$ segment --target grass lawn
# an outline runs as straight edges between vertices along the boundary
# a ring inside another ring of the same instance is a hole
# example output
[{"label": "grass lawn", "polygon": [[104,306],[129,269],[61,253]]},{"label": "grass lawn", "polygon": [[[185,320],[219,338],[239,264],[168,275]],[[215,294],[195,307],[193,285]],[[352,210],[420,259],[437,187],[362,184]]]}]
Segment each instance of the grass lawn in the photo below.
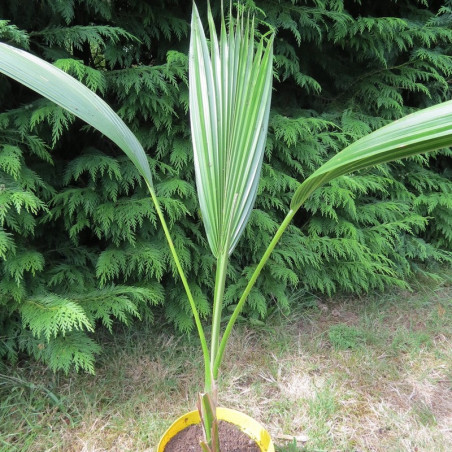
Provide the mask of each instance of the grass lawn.
[{"label": "grass lawn", "polygon": [[[452,450],[452,283],[450,279],[440,285],[421,285],[412,292],[400,292],[357,299],[350,298],[318,299],[311,296],[301,298],[291,314],[274,313],[267,326],[254,328],[240,324],[232,338],[225,361],[220,386],[220,401],[222,405],[244,411],[260,421],[270,431],[278,452],[315,451],[407,451],[444,452]],[[104,353],[97,364],[96,375],[54,375],[41,365],[23,362],[11,369],[2,369],[0,379],[0,451],[90,451],[153,451],[161,435],[176,417],[193,408],[202,377],[201,359],[196,338],[175,335],[161,326],[149,333],[142,327],[105,337]]]}]

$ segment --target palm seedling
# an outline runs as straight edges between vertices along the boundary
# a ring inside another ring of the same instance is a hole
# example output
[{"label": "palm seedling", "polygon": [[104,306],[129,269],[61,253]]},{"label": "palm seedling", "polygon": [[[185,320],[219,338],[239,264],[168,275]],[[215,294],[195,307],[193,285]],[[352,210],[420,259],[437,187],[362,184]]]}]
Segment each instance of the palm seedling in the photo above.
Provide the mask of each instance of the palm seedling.
[{"label": "palm seedling", "polygon": [[48,98],[82,119],[115,142],[127,155],[135,165],[145,181],[166,237],[190,305],[200,339],[205,371],[204,390],[198,400],[205,436],[202,446],[204,451],[219,451],[216,415],[218,374],[231,331],[263,267],[295,214],[314,190],[336,177],[375,165],[452,145],[452,101],[423,110],[392,123],[355,142],[336,155],[300,184],[293,197],[286,216],[253,273],[222,334],[220,330],[228,261],[247,223],[257,192],[267,132],[272,86],[272,59],[273,31],[261,36],[256,45],[253,19],[239,13],[235,19],[230,15],[228,25],[223,16],[218,37],[210,8],[208,14],[210,45],[207,41],[197,9],[193,6],[189,60],[189,102],[197,191],[204,225],[210,249],[217,261],[212,310],[210,348],[196,305],[176,251],[153,184],[151,172],[145,152],[137,139],[123,122],[105,102],[83,85],[65,73],[39,58],[5,44],[0,43],[0,71]]}]

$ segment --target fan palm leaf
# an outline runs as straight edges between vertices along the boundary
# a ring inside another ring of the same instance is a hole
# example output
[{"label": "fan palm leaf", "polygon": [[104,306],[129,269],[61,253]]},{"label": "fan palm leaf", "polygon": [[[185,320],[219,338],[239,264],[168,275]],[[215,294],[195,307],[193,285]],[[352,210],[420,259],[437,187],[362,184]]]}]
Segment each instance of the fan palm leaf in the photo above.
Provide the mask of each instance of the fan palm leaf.
[{"label": "fan palm leaf", "polygon": [[221,363],[226,346],[233,327],[259,275],[285,230],[289,225],[296,213],[312,193],[318,188],[337,177],[354,171],[397,160],[403,158],[452,146],[452,100],[419,111],[391,123],[369,134],[353,143],[334,156],[300,184],[291,201],[290,209],[253,273],[246,287],[229,320],[222,338],[215,361],[214,368],[218,369]]},{"label": "fan palm leaf", "polygon": [[210,51],[196,5],[193,8],[189,57],[189,103],[197,189],[201,212],[210,248],[216,257],[224,253],[231,254],[244,229],[255,201],[264,151],[268,124],[272,85],[273,33],[267,38],[263,37],[255,49],[254,22],[246,19],[239,13],[235,21],[231,15],[228,32],[223,16],[218,40],[210,7],[208,11],[208,17],[211,40]]},{"label": "fan palm leaf", "polygon": [[[144,179],[148,188],[170,248],[172,255],[186,292],[194,317],[201,343],[206,370],[209,366],[209,355],[207,344],[197,308],[165,220],[153,184],[151,170],[143,147],[127,126],[115,112],[100,98],[81,83],[61,70],[41,59],[29,53],[0,42],[0,72],[19,82],[54,102],[86,122],[116,143],[134,164]],[[210,384],[211,373],[206,373],[206,386]]]}]

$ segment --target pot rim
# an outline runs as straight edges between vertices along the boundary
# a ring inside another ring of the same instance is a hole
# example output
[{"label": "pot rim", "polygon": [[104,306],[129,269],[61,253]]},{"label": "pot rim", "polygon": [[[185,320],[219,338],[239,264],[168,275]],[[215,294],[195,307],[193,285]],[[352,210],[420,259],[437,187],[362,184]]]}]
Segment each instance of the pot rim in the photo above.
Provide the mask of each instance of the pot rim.
[{"label": "pot rim", "polygon": [[[223,420],[231,423],[237,426],[246,434],[257,443],[262,452],[275,452],[274,446],[269,433],[260,423],[251,417],[239,411],[222,407],[217,407],[217,416],[219,420]],[[184,414],[175,421],[164,433],[157,447],[157,452],[164,452],[166,446],[171,439],[178,433],[187,427],[191,425],[200,423],[199,411],[195,410]]]}]

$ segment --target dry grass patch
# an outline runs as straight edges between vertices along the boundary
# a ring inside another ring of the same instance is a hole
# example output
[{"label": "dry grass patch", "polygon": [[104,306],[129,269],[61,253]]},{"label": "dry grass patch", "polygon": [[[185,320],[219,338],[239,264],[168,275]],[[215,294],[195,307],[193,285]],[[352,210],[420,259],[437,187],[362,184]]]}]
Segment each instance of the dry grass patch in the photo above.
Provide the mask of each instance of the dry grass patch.
[{"label": "dry grass patch", "polygon": [[[254,329],[242,325],[234,333],[226,355],[220,385],[220,400],[223,405],[245,411],[267,426],[280,452],[347,451],[389,451],[448,452],[452,441],[452,287],[445,286],[409,295],[397,294],[371,299],[323,300],[316,306],[293,313],[289,318],[276,314],[265,327]],[[0,387],[2,402],[0,410],[0,451],[69,451],[152,451],[162,433],[177,416],[192,409],[203,378],[202,363],[196,340],[163,332],[157,334],[141,331],[119,333],[107,347],[97,367],[97,375],[54,376],[40,365],[25,364],[9,371],[25,383]],[[59,405],[53,404],[46,391],[51,391],[61,400]],[[40,385],[45,389],[32,389],[31,384]],[[297,438],[296,445],[287,439]]]}]

